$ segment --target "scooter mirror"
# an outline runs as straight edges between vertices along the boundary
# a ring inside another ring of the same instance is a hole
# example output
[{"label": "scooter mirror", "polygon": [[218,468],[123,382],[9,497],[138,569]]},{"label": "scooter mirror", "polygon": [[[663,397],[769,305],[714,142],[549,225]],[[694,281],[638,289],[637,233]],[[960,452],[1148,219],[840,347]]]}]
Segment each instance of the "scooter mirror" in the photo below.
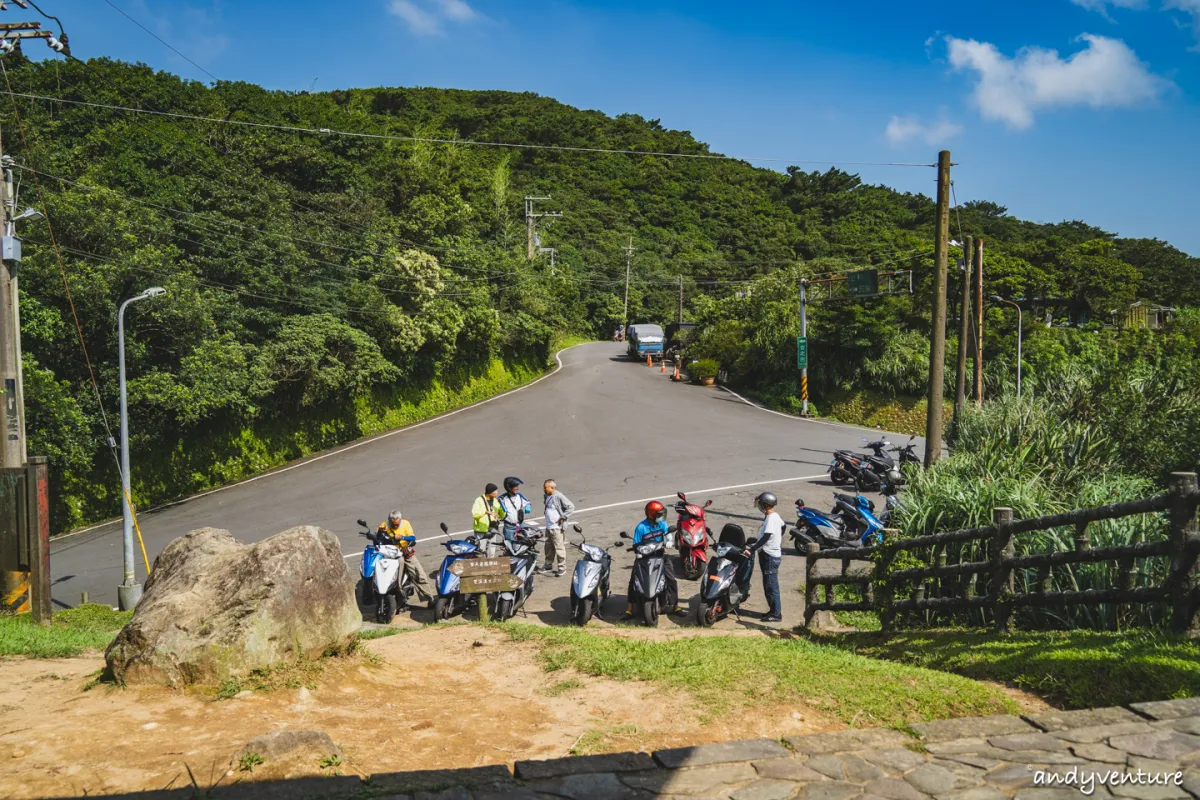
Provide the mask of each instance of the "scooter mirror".
[{"label": "scooter mirror", "polygon": [[357,524],[365,528],[369,527],[365,520],[363,519],[357,519]]},{"label": "scooter mirror", "polygon": [[439,527],[442,530],[444,534],[448,535],[448,527],[446,523],[442,522]]},{"label": "scooter mirror", "polygon": [[620,538],[625,539],[626,539],[630,538],[628,533],[622,530],[619,534]]},{"label": "scooter mirror", "polygon": [[708,500],[705,504],[705,506],[703,507],[707,508],[711,506],[712,504],[712,500]]},{"label": "scooter mirror", "polygon": [[686,502],[686,497],[685,493],[681,492],[677,492],[677,496],[682,500]]},{"label": "scooter mirror", "polygon": [[582,533],[582,529],[580,525],[578,524],[573,524],[572,526],[573,530],[577,533]]},{"label": "scooter mirror", "polygon": [[615,548],[624,548],[626,544],[622,541],[618,541],[613,544],[614,549]]}]

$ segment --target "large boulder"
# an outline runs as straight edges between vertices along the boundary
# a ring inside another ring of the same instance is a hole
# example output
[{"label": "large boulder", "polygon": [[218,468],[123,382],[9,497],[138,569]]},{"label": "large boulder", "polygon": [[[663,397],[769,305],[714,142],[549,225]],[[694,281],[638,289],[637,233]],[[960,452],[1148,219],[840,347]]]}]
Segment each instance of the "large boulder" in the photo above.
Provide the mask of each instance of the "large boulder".
[{"label": "large boulder", "polygon": [[316,657],[349,644],[362,623],[354,594],[355,582],[333,533],[310,525],[292,528],[250,546],[236,541],[229,531],[211,528],[197,529],[171,542],[159,555],[132,618],[106,651],[106,661],[115,679],[121,682],[181,685],[218,682],[247,674],[251,670],[302,657]]}]

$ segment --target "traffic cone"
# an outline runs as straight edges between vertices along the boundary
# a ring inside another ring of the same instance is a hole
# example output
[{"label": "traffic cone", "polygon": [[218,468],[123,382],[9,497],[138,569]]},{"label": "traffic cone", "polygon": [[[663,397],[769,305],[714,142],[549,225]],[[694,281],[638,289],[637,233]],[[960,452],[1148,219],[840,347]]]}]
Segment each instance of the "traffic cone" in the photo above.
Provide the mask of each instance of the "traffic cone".
[{"label": "traffic cone", "polygon": [[674,367],[673,380],[678,382],[681,379],[678,364]]},{"label": "traffic cone", "polygon": [[652,367],[652,358],[649,354],[647,357],[647,361],[646,363],[648,367]]},{"label": "traffic cone", "polygon": [[665,358],[663,358],[660,362],[660,373],[666,373]]}]

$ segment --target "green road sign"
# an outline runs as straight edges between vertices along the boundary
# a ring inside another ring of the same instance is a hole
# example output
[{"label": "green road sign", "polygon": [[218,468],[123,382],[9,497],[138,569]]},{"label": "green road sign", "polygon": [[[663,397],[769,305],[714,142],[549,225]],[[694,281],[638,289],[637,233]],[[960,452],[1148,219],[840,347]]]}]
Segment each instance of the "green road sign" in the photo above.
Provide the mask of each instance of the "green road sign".
[{"label": "green road sign", "polygon": [[858,297],[870,296],[879,294],[878,271],[871,269],[849,272],[847,276],[848,291],[851,296]]},{"label": "green road sign", "polygon": [[798,366],[799,369],[806,369],[808,365],[807,342],[807,337],[798,337],[797,340]]}]

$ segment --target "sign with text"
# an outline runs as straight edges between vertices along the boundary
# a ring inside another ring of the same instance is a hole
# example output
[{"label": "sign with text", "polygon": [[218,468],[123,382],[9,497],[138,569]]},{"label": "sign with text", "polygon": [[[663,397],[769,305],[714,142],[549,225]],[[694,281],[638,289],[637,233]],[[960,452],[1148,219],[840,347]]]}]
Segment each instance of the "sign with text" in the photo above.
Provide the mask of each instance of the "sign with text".
[{"label": "sign with text", "polygon": [[500,575],[463,576],[460,580],[460,591],[465,594],[474,594],[510,591],[514,591],[523,585],[524,581],[518,576],[511,573]]},{"label": "sign with text", "polygon": [[878,270],[868,269],[849,272],[847,276],[848,293],[852,296],[859,297],[871,296],[879,294]]},{"label": "sign with text", "polygon": [[797,365],[799,369],[806,369],[808,366],[807,337],[797,337]]},{"label": "sign with text", "polygon": [[507,558],[489,558],[485,559],[460,559],[453,562],[448,570],[457,577],[505,574],[511,572],[511,561]]}]

